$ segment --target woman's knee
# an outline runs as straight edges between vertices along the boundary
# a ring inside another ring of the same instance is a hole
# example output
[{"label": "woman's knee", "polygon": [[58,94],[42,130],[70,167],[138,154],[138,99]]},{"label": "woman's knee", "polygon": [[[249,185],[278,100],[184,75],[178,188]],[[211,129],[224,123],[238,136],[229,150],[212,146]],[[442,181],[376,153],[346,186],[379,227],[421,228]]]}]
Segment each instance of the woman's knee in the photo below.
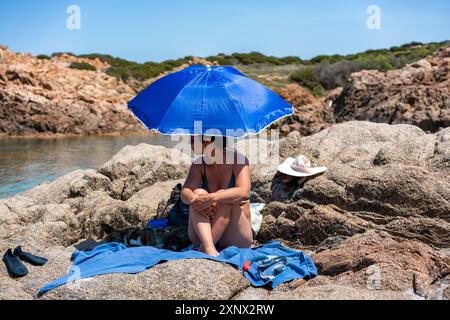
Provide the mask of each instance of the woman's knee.
[{"label": "woman's knee", "polygon": [[207,192],[206,190],[202,188],[198,188],[193,191],[194,193],[194,194],[198,195],[207,194],[208,194],[208,190]]},{"label": "woman's knee", "polygon": [[[196,189],[192,192],[197,195],[208,194],[208,193],[205,189],[199,188]],[[190,214],[194,214],[197,213],[193,208],[191,205],[189,208],[189,212]]]}]

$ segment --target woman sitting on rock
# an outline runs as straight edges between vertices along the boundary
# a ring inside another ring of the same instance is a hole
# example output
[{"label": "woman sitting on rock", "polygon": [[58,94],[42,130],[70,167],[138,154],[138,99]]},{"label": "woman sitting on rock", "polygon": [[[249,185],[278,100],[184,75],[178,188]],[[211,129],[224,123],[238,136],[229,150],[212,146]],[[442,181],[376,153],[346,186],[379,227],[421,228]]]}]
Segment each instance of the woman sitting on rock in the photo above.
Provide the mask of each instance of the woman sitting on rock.
[{"label": "woman sitting on rock", "polygon": [[234,150],[227,150],[226,145],[226,138],[204,137],[191,137],[191,147],[195,153],[202,155],[196,158],[191,166],[181,194],[182,201],[189,206],[189,223],[188,230],[189,236],[197,250],[213,256],[219,256],[217,248],[224,248],[230,246],[235,246],[243,248],[250,247],[253,240],[249,203],[250,189],[250,172],[248,159]]}]

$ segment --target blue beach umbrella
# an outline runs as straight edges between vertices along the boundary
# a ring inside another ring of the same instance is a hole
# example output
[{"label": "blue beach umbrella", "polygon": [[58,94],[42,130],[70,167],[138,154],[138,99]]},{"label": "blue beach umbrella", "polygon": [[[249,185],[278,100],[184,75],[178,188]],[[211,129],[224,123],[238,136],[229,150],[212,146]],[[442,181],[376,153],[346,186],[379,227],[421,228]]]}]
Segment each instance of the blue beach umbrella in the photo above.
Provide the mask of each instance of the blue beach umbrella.
[{"label": "blue beach umbrella", "polygon": [[227,66],[205,66],[195,65],[168,75],[156,81],[129,102],[128,106],[139,120],[150,130],[155,130],[162,134],[173,135],[177,134],[196,135],[217,135],[238,137],[251,133],[258,133],[280,118],[292,114],[292,106],[268,88],[247,77],[237,69]]}]

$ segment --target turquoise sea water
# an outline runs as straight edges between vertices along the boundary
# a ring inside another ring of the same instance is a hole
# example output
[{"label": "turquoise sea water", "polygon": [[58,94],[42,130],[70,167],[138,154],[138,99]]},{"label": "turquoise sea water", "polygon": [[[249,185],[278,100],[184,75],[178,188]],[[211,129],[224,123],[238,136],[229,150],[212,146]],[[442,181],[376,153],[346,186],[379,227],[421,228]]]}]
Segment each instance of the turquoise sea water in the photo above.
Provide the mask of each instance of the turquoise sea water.
[{"label": "turquoise sea water", "polygon": [[136,145],[140,143],[146,143],[157,145],[170,146],[174,144],[169,137],[163,136],[145,135],[141,136],[129,136],[73,137],[49,139],[26,139],[8,138],[0,139],[0,198],[5,198],[32,188],[42,183],[51,181],[65,174],[77,169],[95,169],[107,161],[122,148],[127,145]]}]

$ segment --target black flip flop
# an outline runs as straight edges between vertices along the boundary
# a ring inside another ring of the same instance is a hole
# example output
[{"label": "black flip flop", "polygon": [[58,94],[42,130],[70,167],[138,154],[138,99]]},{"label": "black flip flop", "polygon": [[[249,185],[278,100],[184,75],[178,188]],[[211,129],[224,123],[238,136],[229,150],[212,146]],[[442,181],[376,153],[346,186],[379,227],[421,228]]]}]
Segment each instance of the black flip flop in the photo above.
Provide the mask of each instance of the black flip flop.
[{"label": "black flip flop", "polygon": [[23,264],[18,256],[14,255],[11,249],[8,249],[5,253],[2,260],[4,262],[8,272],[11,277],[22,277],[29,273],[28,272],[28,271],[24,264]]},{"label": "black flip flop", "polygon": [[47,263],[48,259],[42,257],[36,256],[30,253],[24,252],[20,246],[19,246],[14,249],[14,254],[24,261],[36,266],[41,266]]}]

